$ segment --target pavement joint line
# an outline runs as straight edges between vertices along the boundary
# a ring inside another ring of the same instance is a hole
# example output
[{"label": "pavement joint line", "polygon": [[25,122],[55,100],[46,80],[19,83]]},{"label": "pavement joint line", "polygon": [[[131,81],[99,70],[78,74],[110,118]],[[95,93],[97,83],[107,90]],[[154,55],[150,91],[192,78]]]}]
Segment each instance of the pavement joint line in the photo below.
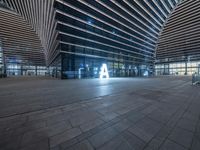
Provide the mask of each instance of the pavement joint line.
[{"label": "pavement joint line", "polygon": [[[172,128],[166,137],[160,145],[159,148],[160,149],[163,145],[167,139],[170,139],[168,138],[169,136],[175,128],[176,128],[179,121],[183,115],[187,110],[188,108],[189,110],[189,107],[192,103],[192,99],[189,104],[188,103],[187,107],[183,113],[182,111],[182,114],[176,122],[174,126],[173,128],[172,126]],[[178,145],[180,145],[179,143]],[[194,95],[193,94],[193,96],[194,96]],[[180,109],[181,109],[181,108],[180,107]],[[178,111],[178,110],[177,109],[177,111]]]},{"label": "pavement joint line", "polygon": [[[48,111],[55,109],[60,109],[68,105],[80,103],[80,104],[89,102],[94,101],[100,100],[97,98],[101,98],[100,101],[102,98],[103,97],[109,96],[114,94],[113,93],[109,95],[100,96],[87,99],[83,99],[81,100],[75,101],[72,103],[67,104],[63,105],[54,106],[42,109],[37,110],[35,111],[31,111],[20,113],[7,116],[2,116],[4,117],[0,116],[0,119],[7,118],[15,116],[26,115],[24,114],[29,114],[33,113],[47,110]],[[120,92],[115,92],[118,93]]]},{"label": "pavement joint line", "polygon": [[[116,96],[121,94],[118,93],[122,93],[125,91],[120,91],[122,92],[115,92],[111,94],[100,96],[87,99],[78,100],[71,103],[70,103],[63,105],[54,106],[42,109],[41,109],[34,111],[29,111],[20,113],[7,116],[0,116],[0,119],[9,118],[9,117],[28,115],[32,113],[34,113],[42,111],[50,111],[54,109],[61,109],[66,106],[69,105],[77,103],[79,104],[83,104],[94,101],[98,101],[103,99],[103,97]],[[127,93],[129,92],[125,92],[124,95]],[[139,96],[141,96],[140,94]]]}]

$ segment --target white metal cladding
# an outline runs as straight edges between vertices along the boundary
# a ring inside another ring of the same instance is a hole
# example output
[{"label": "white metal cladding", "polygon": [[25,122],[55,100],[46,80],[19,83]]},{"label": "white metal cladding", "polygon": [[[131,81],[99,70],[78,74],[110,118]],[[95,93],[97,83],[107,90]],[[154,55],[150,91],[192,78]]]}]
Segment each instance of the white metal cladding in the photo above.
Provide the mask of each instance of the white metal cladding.
[{"label": "white metal cladding", "polygon": [[54,5],[54,0],[0,0],[2,2],[6,4],[10,9],[14,11],[21,16],[30,24],[37,34],[38,35],[41,42],[41,44],[44,50],[43,52],[44,52],[46,58],[46,62],[47,64],[49,63],[48,61],[51,54],[51,50],[52,46],[55,42],[55,37],[54,39],[55,33],[55,17],[53,3]]},{"label": "white metal cladding", "polygon": [[36,33],[32,29],[30,25],[20,16],[17,14],[6,10],[0,9],[0,41],[2,42],[2,46],[4,51],[4,55],[6,62],[13,62],[13,61],[17,62],[26,63],[34,65],[45,65],[45,61],[44,52],[40,41]]},{"label": "white metal cladding", "polygon": [[[129,57],[135,58],[139,60],[144,60],[148,59],[153,61],[155,57],[155,53],[157,41],[167,18],[181,0],[117,0],[48,0],[0,0],[24,18],[33,28],[39,36],[46,57],[47,65],[55,58],[58,53],[57,47],[59,43],[76,46],[84,47],[86,48],[91,47],[87,45],[73,43],[72,41],[57,41],[57,36],[62,33],[70,39],[72,37],[78,40],[79,39],[96,43],[100,45],[109,47],[130,53]],[[107,34],[118,37],[116,39],[90,31],[87,30],[69,22],[68,23],[55,19],[57,13],[59,14],[85,24],[101,31]],[[56,28],[59,23],[67,27],[82,31],[86,34],[98,37],[91,40],[80,36],[68,34],[70,33],[57,32]],[[97,24],[90,24],[87,19],[81,18],[62,10],[58,7],[55,7],[55,3],[63,5],[67,9],[72,9],[87,17],[92,19],[108,27],[113,30],[109,30]],[[113,41],[107,44],[98,41],[98,38]],[[106,51],[104,48],[94,47],[93,50],[99,50]],[[88,10],[95,12],[97,14],[91,14]],[[103,10],[109,11],[111,13],[107,13]],[[83,9],[84,6],[88,9]],[[114,25],[111,21],[116,23]],[[127,40],[124,42],[121,40]],[[117,54],[122,56],[123,54]]]},{"label": "white metal cladding", "polygon": [[185,60],[200,59],[200,0],[189,0],[182,2],[171,15],[164,28],[159,39],[157,50],[157,59],[164,62],[167,57],[170,61],[180,61]]}]

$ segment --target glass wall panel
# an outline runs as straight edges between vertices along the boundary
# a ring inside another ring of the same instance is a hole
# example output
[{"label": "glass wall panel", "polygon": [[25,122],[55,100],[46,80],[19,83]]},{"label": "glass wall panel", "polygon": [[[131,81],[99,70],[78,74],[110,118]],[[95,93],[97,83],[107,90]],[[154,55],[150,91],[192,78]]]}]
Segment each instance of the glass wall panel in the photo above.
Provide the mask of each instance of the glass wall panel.
[{"label": "glass wall panel", "polygon": [[0,43],[0,77],[3,77],[4,71],[4,67],[3,56],[3,52],[1,44],[1,40]]},{"label": "glass wall panel", "polygon": [[[197,62],[190,62],[174,63],[170,63],[169,66],[169,75],[191,75],[195,73],[196,72],[198,72],[198,67],[200,63],[199,61],[195,61]],[[163,70],[164,64],[156,64],[155,67],[155,74],[158,75],[164,75],[164,68]]]},{"label": "glass wall panel", "polygon": [[107,65],[108,71],[110,77],[127,77],[142,76],[146,76],[145,72],[149,71],[146,65],[143,65],[139,66],[135,64],[132,63],[134,62],[124,62],[112,60],[110,60],[102,58],[94,58],[86,56],[79,56],[77,55],[65,54],[63,52],[62,57],[62,78],[68,78],[66,79],[73,78],[80,78],[78,79],[85,78],[99,78],[102,65],[105,64]]}]

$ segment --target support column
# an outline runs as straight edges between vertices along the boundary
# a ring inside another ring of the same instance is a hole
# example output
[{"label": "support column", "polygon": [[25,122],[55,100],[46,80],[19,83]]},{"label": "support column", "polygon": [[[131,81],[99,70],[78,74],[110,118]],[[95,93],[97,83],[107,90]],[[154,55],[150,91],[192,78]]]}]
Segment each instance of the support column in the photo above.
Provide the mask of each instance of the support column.
[{"label": "support column", "polygon": [[164,64],[164,75],[169,75],[169,64]]},{"label": "support column", "polygon": [[74,55],[66,54],[61,54],[61,79],[64,79],[75,78],[75,57]]},{"label": "support column", "polygon": [[35,69],[36,75],[37,77],[37,65]]},{"label": "support column", "polygon": [[187,75],[187,60],[185,63],[185,75]]},{"label": "support column", "polygon": [[21,76],[23,76],[23,65],[22,64],[20,69],[21,71]]}]

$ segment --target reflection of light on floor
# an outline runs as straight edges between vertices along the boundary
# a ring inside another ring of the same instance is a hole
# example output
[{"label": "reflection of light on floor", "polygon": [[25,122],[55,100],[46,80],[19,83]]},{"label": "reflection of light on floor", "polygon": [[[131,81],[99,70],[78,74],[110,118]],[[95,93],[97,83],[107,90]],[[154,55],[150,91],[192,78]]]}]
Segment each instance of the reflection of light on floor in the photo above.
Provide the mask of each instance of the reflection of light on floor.
[{"label": "reflection of light on floor", "polygon": [[100,96],[110,94],[112,91],[112,86],[106,85],[102,85],[104,86],[100,86],[98,89],[98,92]]},{"label": "reflection of light on floor", "polygon": [[[109,80],[105,78],[101,78],[103,79],[95,79],[97,83],[98,82],[99,87],[97,87],[97,91],[99,96],[107,95],[111,96],[113,93],[113,91],[122,91],[127,88],[125,87],[128,85],[133,83],[130,83],[130,79],[132,81],[143,81],[143,79],[145,83],[146,78],[109,78]],[[115,89],[116,86],[121,88],[118,89]],[[126,85],[122,84],[121,83],[121,82],[126,83]]]}]

